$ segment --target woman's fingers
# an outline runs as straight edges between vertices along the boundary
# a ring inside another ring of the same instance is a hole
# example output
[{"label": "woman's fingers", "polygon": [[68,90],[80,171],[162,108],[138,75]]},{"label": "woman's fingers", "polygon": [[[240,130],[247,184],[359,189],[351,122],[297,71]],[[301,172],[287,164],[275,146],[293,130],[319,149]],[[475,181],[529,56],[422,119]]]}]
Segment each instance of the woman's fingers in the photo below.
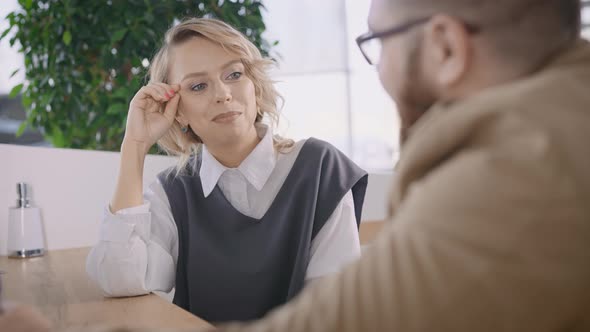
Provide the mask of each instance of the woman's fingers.
[{"label": "woman's fingers", "polygon": [[158,101],[159,102],[164,102],[168,100],[170,98],[167,98],[163,92],[156,86],[152,85],[148,85],[141,88],[142,91],[143,89],[144,94],[143,99],[147,98],[145,97],[150,97],[154,100]]},{"label": "woman's fingers", "polygon": [[172,123],[175,119],[177,113],[179,101],[181,96],[177,93],[168,101],[165,107],[164,113],[163,114],[169,122],[170,123]]},{"label": "woman's fingers", "polygon": [[180,97],[178,85],[169,85],[162,83],[151,83],[140,88],[131,101],[128,116],[125,135],[126,138],[139,142],[143,142],[148,146],[152,145],[167,132],[173,123],[177,113]]},{"label": "woman's fingers", "polygon": [[151,83],[148,85],[152,86],[157,89],[160,93],[162,95],[167,99],[170,99],[173,95],[174,94],[170,94],[171,88],[169,88],[166,84],[162,83]]},{"label": "woman's fingers", "polygon": [[172,98],[178,91],[177,85],[169,85],[164,83],[158,82],[154,82],[153,85],[158,87],[159,91],[165,95],[168,99]]},{"label": "woman's fingers", "polygon": [[[145,102],[151,100],[163,106],[169,103],[175,97],[177,97],[173,104],[171,110],[170,108],[168,112],[175,114],[178,103],[180,86],[176,84],[174,85],[168,85],[164,83],[151,83],[147,85],[142,87],[138,92],[134,98],[135,102],[132,99],[131,106],[135,104],[143,109],[147,108],[149,104],[142,104]],[[167,108],[157,108],[166,112]],[[138,103],[141,99],[141,104]]]}]

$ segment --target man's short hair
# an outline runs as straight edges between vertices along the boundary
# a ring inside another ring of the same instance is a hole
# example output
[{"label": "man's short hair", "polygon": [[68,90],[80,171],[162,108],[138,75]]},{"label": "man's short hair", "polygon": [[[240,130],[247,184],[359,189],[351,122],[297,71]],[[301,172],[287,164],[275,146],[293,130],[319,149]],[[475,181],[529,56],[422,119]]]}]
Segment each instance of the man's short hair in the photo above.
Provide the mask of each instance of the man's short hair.
[{"label": "man's short hair", "polygon": [[534,62],[542,60],[574,43],[580,37],[581,23],[581,5],[580,0],[390,0],[392,4],[396,4],[407,10],[410,15],[430,15],[439,13],[446,14],[480,27],[483,35],[488,39],[499,56],[510,60]]}]

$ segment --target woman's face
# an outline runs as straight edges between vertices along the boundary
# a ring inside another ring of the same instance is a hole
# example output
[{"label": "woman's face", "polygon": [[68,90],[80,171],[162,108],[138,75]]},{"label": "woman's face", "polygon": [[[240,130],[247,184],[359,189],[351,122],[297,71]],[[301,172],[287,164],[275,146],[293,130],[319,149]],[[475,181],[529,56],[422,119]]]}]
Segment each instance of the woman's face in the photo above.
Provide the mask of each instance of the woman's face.
[{"label": "woman's face", "polygon": [[219,45],[204,38],[194,37],[176,46],[172,49],[169,78],[169,84],[180,84],[180,101],[177,119],[182,125],[189,125],[192,129],[203,141],[207,145],[222,145],[231,144],[255,131],[254,124],[257,112],[254,83],[245,74],[245,68],[238,56],[229,53]]}]

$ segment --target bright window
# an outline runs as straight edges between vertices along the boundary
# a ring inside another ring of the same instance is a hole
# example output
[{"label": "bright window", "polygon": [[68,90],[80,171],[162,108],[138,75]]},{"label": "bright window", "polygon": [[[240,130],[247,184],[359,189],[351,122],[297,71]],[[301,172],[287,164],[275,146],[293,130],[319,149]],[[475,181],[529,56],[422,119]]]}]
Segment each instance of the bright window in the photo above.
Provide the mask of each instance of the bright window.
[{"label": "bright window", "polygon": [[[0,95],[8,94],[12,88],[14,86],[23,82],[25,75],[22,69],[13,78],[9,78],[12,72],[17,69],[24,68],[24,61],[22,56],[17,52],[18,48],[16,44],[11,49],[9,42],[9,38],[4,38],[0,43],[0,57],[2,65],[0,67]],[[5,18],[9,13],[19,8],[17,0],[3,0],[0,6],[0,34],[9,26],[8,22]]]},{"label": "bright window", "polygon": [[[355,38],[366,31],[366,22],[370,0],[335,0],[313,1],[267,1],[268,11],[265,16],[267,27],[266,37],[272,40],[280,40],[276,50],[280,55],[279,61],[280,67],[275,77],[281,82],[276,85],[285,98],[285,106],[283,110],[283,123],[280,128],[282,134],[297,139],[313,136],[332,143],[363,167],[369,169],[391,169],[398,154],[398,122],[394,105],[379,83],[375,68],[369,65],[361,55],[355,42]],[[290,20],[294,12],[299,20]]]}]

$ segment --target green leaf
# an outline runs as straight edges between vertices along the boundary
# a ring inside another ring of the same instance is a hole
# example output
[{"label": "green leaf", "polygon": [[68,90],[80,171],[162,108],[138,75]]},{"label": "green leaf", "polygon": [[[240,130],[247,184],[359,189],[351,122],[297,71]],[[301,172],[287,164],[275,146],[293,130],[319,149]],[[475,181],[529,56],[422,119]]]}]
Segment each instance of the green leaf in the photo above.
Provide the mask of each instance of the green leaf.
[{"label": "green leaf", "polygon": [[22,98],[22,102],[24,107],[27,108],[32,105],[32,99],[26,95],[25,94]]},{"label": "green leaf", "polygon": [[118,88],[112,95],[112,97],[117,98],[121,98],[126,100],[129,96],[130,93],[129,93],[128,89],[124,88]]},{"label": "green leaf", "polygon": [[67,45],[65,46],[69,46],[72,40],[72,36],[70,31],[68,30],[67,29],[64,33],[62,40]]},{"label": "green leaf", "polygon": [[111,38],[111,42],[114,43],[115,43],[123,39],[128,30],[126,27],[115,32]]},{"label": "green leaf", "polygon": [[0,40],[1,40],[6,37],[11,30],[12,28],[12,26],[9,27],[5,30],[4,30],[0,36]]},{"label": "green leaf", "polygon": [[126,106],[123,104],[118,103],[110,106],[108,108],[106,112],[106,114],[108,114],[115,115],[120,114],[126,110]]},{"label": "green leaf", "polygon": [[152,24],[154,20],[154,16],[150,13],[149,12],[144,15],[144,17],[145,21],[150,24]]},{"label": "green leaf", "polygon": [[56,124],[53,124],[52,127],[51,139],[52,143],[55,147],[65,147],[65,138],[62,131],[60,129]]},{"label": "green leaf", "polygon": [[14,77],[20,70],[20,68],[15,70],[14,70],[9,77],[10,78]]},{"label": "green leaf", "polygon": [[25,84],[21,83],[13,87],[9,94],[9,98],[15,98],[21,91],[24,85]]},{"label": "green leaf", "polygon": [[54,98],[56,93],[55,90],[50,91],[42,95],[41,96],[40,101],[38,98],[39,102],[39,106],[40,105],[44,107],[52,102]]},{"label": "green leaf", "polygon": [[28,125],[28,123],[27,121],[23,121],[20,125],[16,133],[15,134],[16,137],[20,137],[24,132],[26,129]]},{"label": "green leaf", "polygon": [[26,0],[25,4],[25,8],[28,10],[30,10],[32,7],[33,1],[31,0]]}]

